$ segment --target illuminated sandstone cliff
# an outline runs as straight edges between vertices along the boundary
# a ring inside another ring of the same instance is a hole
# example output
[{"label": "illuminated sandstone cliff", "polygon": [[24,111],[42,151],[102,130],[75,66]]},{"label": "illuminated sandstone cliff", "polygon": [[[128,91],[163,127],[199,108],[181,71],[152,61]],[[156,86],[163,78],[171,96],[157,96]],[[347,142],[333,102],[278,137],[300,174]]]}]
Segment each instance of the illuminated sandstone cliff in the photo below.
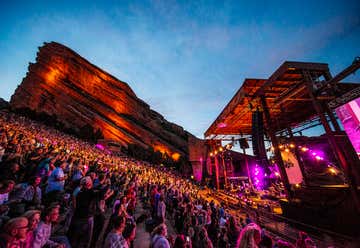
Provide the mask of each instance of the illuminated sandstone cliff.
[{"label": "illuminated sandstone cliff", "polygon": [[10,103],[13,109],[29,108],[38,112],[44,112],[50,115],[56,115],[57,119],[67,127],[79,130],[87,124],[91,125],[95,130],[100,128],[105,138],[116,140],[124,145],[132,143],[146,147],[151,146],[156,150],[177,156],[176,154],[188,155],[187,140],[190,134],[177,125],[167,121],[158,113],[150,109],[149,105],[137,97],[128,84],[119,80],[92,64],[70,49],[58,43],[50,42],[39,48],[35,64],[30,63],[27,74],[12,96]]}]

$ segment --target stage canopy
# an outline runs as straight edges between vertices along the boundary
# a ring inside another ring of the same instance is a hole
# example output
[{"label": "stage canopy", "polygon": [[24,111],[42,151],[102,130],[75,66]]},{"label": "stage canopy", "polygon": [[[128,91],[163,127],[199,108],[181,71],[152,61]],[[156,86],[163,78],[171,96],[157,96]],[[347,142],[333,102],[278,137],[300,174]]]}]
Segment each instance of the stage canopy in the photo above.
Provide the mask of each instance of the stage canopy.
[{"label": "stage canopy", "polygon": [[[330,90],[326,89],[316,93],[316,89],[320,89],[332,77],[329,71],[328,64],[320,63],[291,62],[286,61],[267,79],[246,79],[240,88],[205,133],[206,139],[222,139],[236,135],[250,135],[252,128],[252,112],[258,108],[262,110],[261,97],[266,101],[272,121],[272,128],[276,131],[285,130],[288,126],[295,127],[302,122],[313,119],[317,114],[313,106],[313,102],[309,93],[309,80],[317,100],[323,103],[327,103],[346,92],[359,88],[359,84],[347,83],[339,83]],[[266,130],[268,127],[268,123],[264,122]]]}]

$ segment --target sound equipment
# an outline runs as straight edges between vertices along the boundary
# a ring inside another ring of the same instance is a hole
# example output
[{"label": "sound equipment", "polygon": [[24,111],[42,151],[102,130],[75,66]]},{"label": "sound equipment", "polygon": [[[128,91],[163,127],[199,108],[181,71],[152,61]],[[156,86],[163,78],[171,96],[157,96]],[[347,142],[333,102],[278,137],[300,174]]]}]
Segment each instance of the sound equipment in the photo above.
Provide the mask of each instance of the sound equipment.
[{"label": "sound equipment", "polygon": [[245,149],[249,148],[249,145],[246,138],[240,138],[239,140],[239,144],[241,149]]},{"label": "sound equipment", "polygon": [[263,116],[263,112],[259,110],[257,110],[252,113],[252,143],[254,154],[257,158],[262,160],[262,159],[266,160],[267,159],[266,154],[266,152],[264,140],[264,129]]}]

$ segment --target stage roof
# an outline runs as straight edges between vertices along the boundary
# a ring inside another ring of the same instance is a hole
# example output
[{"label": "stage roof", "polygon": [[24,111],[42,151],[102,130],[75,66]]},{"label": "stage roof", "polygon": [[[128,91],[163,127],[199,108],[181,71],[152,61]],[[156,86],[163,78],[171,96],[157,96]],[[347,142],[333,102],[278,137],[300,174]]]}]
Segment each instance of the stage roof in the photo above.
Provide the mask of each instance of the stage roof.
[{"label": "stage roof", "polygon": [[[321,85],[330,77],[328,64],[320,63],[291,62],[286,61],[267,79],[246,79],[240,88],[205,133],[206,139],[218,139],[227,135],[250,135],[252,127],[252,112],[258,108],[263,109],[259,98],[264,97],[269,109],[270,115],[273,121],[273,128],[278,131],[285,129],[289,126],[294,127],[300,123],[316,116],[316,112],[313,107],[312,102],[307,89],[307,78],[311,78],[314,83],[314,88]],[[347,91],[359,87],[359,84],[346,84],[342,83],[337,85],[341,91]],[[336,97],[330,94],[323,93],[316,98],[321,101],[328,102]],[[269,125],[264,122],[265,128]]]}]

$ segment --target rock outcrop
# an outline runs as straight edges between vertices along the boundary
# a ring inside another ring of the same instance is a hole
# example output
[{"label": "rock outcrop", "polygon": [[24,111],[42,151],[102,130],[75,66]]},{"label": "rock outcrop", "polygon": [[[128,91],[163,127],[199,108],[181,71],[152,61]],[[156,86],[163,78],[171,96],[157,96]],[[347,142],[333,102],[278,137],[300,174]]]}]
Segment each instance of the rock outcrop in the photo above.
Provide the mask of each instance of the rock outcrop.
[{"label": "rock outcrop", "polygon": [[8,106],[10,106],[8,102],[2,98],[0,98],[0,109],[6,109],[10,107]]},{"label": "rock outcrop", "polygon": [[50,115],[55,115],[59,121],[69,128],[78,130],[87,125],[91,125],[95,130],[100,129],[105,139],[116,140],[125,146],[129,144],[137,144],[146,148],[151,147],[162,152],[166,152],[170,155],[177,154],[188,156],[188,138],[190,134],[181,127],[173,123],[166,121],[162,115],[150,109],[149,105],[137,97],[128,84],[119,80],[86,60],[70,49],[58,43],[50,42],[39,48],[36,59],[36,63],[30,63],[27,74],[11,98],[10,104],[12,109],[19,109],[28,108],[39,113],[44,112]]}]

